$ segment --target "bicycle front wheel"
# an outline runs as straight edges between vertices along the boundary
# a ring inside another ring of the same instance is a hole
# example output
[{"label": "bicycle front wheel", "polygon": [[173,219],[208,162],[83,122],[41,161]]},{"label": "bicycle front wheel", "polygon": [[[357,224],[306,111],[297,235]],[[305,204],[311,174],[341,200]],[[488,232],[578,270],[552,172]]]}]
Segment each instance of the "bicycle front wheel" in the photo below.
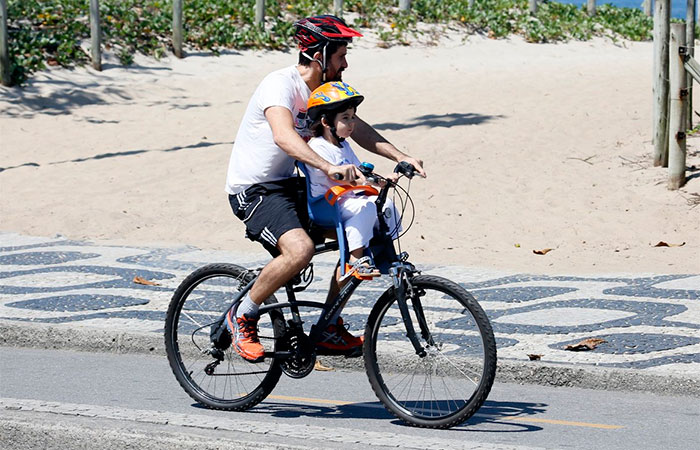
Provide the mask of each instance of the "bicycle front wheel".
[{"label": "bicycle front wheel", "polygon": [[[213,264],[202,267],[191,274],[183,281],[174,294],[166,316],[165,337],[166,352],[175,377],[186,392],[195,400],[210,408],[229,410],[245,410],[261,402],[272,390],[277,383],[282,373],[279,361],[268,357],[263,362],[252,364],[240,357],[226,341],[225,348],[220,349],[220,358],[216,358],[212,353],[210,330],[230,305],[237,293],[255,276],[244,268],[231,264]],[[283,315],[275,310],[261,316],[259,323],[259,337],[267,352],[274,352],[276,340],[284,333],[285,326]],[[266,300],[266,304],[277,302],[273,296]]]},{"label": "bicycle front wheel", "polygon": [[494,380],[496,368],[496,346],[491,326],[484,312],[470,293],[454,282],[435,276],[415,276],[412,281],[413,295],[407,301],[414,330],[425,352],[423,356],[418,355],[407,336],[406,327],[398,305],[395,291],[392,287],[384,293],[371,312],[365,331],[364,360],[370,383],[380,401],[397,417],[414,426],[437,428],[446,428],[462,423],[470,417],[484,404]]}]

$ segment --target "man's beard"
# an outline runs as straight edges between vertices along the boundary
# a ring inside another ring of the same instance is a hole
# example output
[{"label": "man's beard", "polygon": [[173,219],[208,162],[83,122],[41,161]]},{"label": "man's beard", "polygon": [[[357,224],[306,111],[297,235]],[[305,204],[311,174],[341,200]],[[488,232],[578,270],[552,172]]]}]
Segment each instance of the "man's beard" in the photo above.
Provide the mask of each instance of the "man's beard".
[{"label": "man's beard", "polygon": [[333,77],[327,77],[326,81],[328,82],[335,81],[342,81],[342,70],[341,70],[337,72],[336,72]]}]

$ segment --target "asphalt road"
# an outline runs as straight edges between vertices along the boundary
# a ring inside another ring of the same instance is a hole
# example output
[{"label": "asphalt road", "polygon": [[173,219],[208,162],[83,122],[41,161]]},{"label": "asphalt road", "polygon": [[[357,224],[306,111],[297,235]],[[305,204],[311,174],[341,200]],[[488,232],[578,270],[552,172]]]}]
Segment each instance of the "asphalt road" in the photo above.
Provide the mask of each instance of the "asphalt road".
[{"label": "asphalt road", "polygon": [[[648,394],[496,383],[484,407],[469,422],[450,430],[426,430],[403,426],[377,401],[363,372],[314,372],[303,380],[294,380],[283,377],[273,394],[263,403],[249,412],[237,413],[206,410],[193,403],[176,382],[164,357],[107,354],[0,347],[0,423],[7,420],[105,431],[95,435],[95,439],[139,430],[151,439],[159,434],[184,433],[197,436],[200,449],[204,440],[236,436],[237,423],[252,447],[284,443],[301,447],[366,448],[367,443],[378,448],[388,447],[427,448],[426,443],[439,448],[515,448],[522,447],[590,449],[697,449],[700,441],[700,403],[697,398],[671,397]],[[190,422],[188,428],[177,424],[183,421]]]}]

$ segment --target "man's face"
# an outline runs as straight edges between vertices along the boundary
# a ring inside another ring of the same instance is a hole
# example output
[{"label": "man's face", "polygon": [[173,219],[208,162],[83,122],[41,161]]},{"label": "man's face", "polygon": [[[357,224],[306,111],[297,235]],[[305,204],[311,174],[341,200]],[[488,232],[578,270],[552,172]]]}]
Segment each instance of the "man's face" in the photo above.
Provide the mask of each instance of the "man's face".
[{"label": "man's face", "polygon": [[346,58],[347,50],[347,45],[341,45],[332,55],[328,56],[326,77],[326,81],[342,81],[342,73],[348,66]]}]

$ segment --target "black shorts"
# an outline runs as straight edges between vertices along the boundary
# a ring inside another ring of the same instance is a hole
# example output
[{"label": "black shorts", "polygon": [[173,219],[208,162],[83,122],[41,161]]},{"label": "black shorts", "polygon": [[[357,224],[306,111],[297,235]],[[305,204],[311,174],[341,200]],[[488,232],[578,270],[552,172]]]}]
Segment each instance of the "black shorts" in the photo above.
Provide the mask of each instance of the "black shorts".
[{"label": "black shorts", "polygon": [[277,241],[287,231],[298,228],[308,230],[310,223],[307,208],[306,186],[304,178],[294,177],[288,179],[267,183],[254,184],[244,191],[235,195],[229,195],[229,201],[235,215],[246,224],[246,237],[251,240],[260,242],[274,257],[280,254],[277,248]]}]

